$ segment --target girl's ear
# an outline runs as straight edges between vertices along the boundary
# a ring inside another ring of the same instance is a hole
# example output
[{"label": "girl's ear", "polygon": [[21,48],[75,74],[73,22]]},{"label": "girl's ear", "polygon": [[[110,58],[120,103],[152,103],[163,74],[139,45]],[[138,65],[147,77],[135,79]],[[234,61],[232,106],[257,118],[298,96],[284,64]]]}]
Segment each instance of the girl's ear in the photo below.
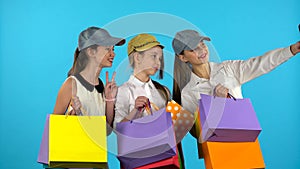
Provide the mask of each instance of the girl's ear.
[{"label": "girl's ear", "polygon": [[178,56],[181,61],[187,63],[188,61],[185,56],[186,55],[183,55],[179,54]]},{"label": "girl's ear", "polygon": [[86,51],[88,56],[94,56],[96,52],[95,50],[91,48],[87,48]]},{"label": "girl's ear", "polygon": [[139,64],[141,61],[141,55],[137,52],[135,52],[133,53],[134,63]]}]

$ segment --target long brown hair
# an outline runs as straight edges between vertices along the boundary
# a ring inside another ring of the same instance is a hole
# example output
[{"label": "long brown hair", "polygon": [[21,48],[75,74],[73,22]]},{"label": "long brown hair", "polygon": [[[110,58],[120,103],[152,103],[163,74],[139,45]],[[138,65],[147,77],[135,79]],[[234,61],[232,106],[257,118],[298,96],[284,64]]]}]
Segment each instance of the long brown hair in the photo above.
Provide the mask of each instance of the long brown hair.
[{"label": "long brown hair", "polygon": [[73,64],[71,68],[68,72],[67,76],[69,77],[69,76],[78,74],[85,68],[87,64],[89,59],[88,58],[86,50],[89,48],[94,49],[92,50],[97,50],[98,45],[93,45],[89,47],[81,50],[80,52],[78,48],[77,47],[74,53],[74,59]]},{"label": "long brown hair", "polygon": [[177,55],[175,55],[174,64],[174,69],[173,86],[173,97],[172,95],[173,100],[177,102],[177,103],[181,105],[181,92],[182,90],[189,81],[191,76],[191,67],[187,64],[189,63],[182,62]]}]

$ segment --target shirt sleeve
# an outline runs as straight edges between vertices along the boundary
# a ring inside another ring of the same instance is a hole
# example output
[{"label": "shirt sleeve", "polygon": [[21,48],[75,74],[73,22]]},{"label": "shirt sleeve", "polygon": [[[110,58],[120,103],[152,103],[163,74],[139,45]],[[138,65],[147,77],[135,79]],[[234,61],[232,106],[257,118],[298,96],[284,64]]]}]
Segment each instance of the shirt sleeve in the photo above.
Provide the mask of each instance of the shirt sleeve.
[{"label": "shirt sleeve", "polygon": [[115,114],[114,123],[113,127],[116,128],[116,124],[122,121],[129,113],[129,109],[130,105],[129,104],[130,98],[130,94],[129,89],[124,86],[120,86],[122,87],[119,87],[116,99],[115,108]]},{"label": "shirt sleeve", "polygon": [[282,48],[273,50],[268,52],[261,56],[251,58],[247,60],[243,61],[241,60],[227,61],[226,64],[229,70],[230,68],[234,75],[238,80],[240,84],[243,84],[257,77],[267,73],[269,72],[286,61],[294,55],[291,52],[289,47],[285,48]]}]

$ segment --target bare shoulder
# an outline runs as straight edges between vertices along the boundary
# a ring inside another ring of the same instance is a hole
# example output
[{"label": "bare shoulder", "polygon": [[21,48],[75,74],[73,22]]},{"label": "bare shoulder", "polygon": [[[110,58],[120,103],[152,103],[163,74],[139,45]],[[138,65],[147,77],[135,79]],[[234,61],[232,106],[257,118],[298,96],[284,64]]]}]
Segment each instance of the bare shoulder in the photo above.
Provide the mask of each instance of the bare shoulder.
[{"label": "bare shoulder", "polygon": [[76,80],[71,77],[70,77],[66,79],[64,83],[63,83],[61,88],[61,92],[68,94],[68,95],[72,93],[72,91],[77,91],[76,88],[77,90],[76,84]]},{"label": "bare shoulder", "polygon": [[58,93],[58,95],[56,101],[56,102],[53,113],[56,114],[64,114],[67,108],[70,103],[72,96],[72,92],[74,88],[73,86],[77,86],[72,84],[76,83],[75,79],[69,78],[65,80],[65,81],[62,85]]}]

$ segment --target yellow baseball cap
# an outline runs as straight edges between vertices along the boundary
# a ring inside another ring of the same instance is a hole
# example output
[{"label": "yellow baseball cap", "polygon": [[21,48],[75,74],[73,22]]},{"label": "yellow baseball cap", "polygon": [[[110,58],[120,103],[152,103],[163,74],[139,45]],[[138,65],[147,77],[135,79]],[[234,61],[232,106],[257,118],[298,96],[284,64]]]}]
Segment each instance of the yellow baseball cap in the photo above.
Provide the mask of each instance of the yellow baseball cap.
[{"label": "yellow baseball cap", "polygon": [[127,49],[128,57],[132,52],[137,51],[144,51],[156,46],[160,46],[160,47],[164,48],[164,46],[160,44],[154,36],[149,34],[140,34],[132,38],[128,43],[128,47]]}]

